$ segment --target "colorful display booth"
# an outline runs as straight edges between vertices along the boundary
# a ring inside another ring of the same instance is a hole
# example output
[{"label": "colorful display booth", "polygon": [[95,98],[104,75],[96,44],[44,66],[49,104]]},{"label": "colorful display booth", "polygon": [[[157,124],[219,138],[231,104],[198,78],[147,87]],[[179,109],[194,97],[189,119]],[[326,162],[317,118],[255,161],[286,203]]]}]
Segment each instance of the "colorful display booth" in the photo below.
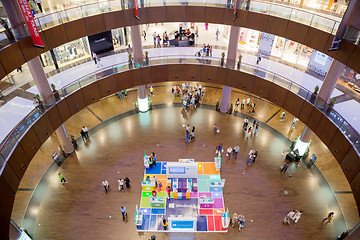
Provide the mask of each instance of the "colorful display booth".
[{"label": "colorful display booth", "polygon": [[[211,162],[195,162],[194,159],[179,159],[178,162],[159,162],[150,167],[145,156],[144,163],[145,168],[144,181],[141,183],[142,187],[142,192],[140,204],[140,208],[136,207],[135,220],[138,231],[164,231],[162,223],[163,219],[168,220],[168,229],[165,231],[176,232],[227,232],[227,228],[229,224],[229,214],[225,210],[222,190],[226,181],[220,178],[221,157],[220,155]],[[170,187],[170,198],[167,191]],[[158,188],[161,181],[161,189]],[[154,182],[157,177],[157,183]]]}]

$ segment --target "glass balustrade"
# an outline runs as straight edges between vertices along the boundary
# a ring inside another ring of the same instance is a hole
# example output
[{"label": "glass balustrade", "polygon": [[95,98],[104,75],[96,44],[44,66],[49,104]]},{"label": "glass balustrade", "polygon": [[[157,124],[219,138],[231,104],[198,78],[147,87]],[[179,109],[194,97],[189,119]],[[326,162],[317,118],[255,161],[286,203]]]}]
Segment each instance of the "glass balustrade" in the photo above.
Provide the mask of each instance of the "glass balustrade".
[{"label": "glass balustrade", "polygon": [[[69,84],[58,91],[60,98],[54,101],[60,101],[77,90],[111,75],[135,68],[140,68],[150,66],[173,64],[187,64],[206,65],[226,68],[226,64],[222,62],[220,58],[197,57],[195,56],[182,55],[180,56],[156,57],[136,63],[130,63],[127,61],[96,71],[78,79]],[[304,99],[312,103],[332,121],[343,133],[359,153],[360,151],[359,134],[342,116],[326,103],[319,99],[316,100],[312,98],[312,92],[284,77],[257,66],[249,64],[241,63],[240,68],[234,71],[240,71],[257,76],[272,82],[298,95]],[[24,134],[32,125],[39,118],[46,113],[46,111],[52,106],[45,106],[42,102],[39,105],[35,107],[31,113],[19,123],[1,144],[0,153],[0,168],[2,169],[15,146],[17,145]],[[236,68],[230,67],[232,69]]]}]

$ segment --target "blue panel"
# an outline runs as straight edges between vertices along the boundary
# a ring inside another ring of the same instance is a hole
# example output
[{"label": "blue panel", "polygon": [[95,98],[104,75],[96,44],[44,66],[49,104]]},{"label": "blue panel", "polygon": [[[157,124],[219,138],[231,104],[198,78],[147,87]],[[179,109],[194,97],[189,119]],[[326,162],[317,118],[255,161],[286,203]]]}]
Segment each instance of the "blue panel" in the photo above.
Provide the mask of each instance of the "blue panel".
[{"label": "blue panel", "polygon": [[166,170],[162,170],[161,173],[162,174],[166,174]]},{"label": "blue panel", "polygon": [[193,229],[194,227],[194,222],[192,221],[171,221],[171,229]]},{"label": "blue panel", "polygon": [[149,230],[161,230],[163,229],[162,222],[163,216],[161,215],[151,215],[150,220],[150,226]]},{"label": "blue panel", "polygon": [[163,164],[157,163],[156,166],[151,167],[153,168],[146,168],[146,169],[145,173],[148,174],[152,175],[155,174],[161,174],[161,165]]},{"label": "blue panel", "polygon": [[151,214],[158,215],[165,215],[165,209],[161,208],[152,208],[151,210]]},{"label": "blue panel", "polygon": [[167,162],[162,162],[161,165],[162,167],[161,168],[162,170],[166,170]]},{"label": "blue panel", "polygon": [[197,231],[207,231],[207,218],[208,217],[204,216],[201,215],[197,217]]},{"label": "blue panel", "polygon": [[137,226],[137,229],[140,230],[149,230],[150,215],[143,215],[143,224],[141,226]]},{"label": "blue panel", "polygon": [[151,209],[149,208],[142,208],[140,209],[143,213],[143,215],[150,215],[151,211]]}]

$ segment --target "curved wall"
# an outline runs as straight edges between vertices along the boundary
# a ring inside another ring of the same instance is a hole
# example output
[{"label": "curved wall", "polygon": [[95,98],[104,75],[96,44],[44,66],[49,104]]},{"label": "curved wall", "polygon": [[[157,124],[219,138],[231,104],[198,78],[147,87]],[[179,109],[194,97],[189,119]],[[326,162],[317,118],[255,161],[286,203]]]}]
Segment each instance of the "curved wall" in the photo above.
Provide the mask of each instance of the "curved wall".
[{"label": "curved wall", "polygon": [[269,33],[287,38],[305,45],[324,53],[334,58],[343,63],[357,72],[360,72],[360,47],[348,41],[344,40],[341,45],[341,50],[328,52],[334,36],[330,34],[308,26],[285,19],[253,12],[238,10],[237,19],[233,22],[233,9],[212,7],[196,6],[167,6],[165,7],[148,7],[139,9],[140,21],[134,17],[134,9],[130,9],[105,13],[80,19],[62,24],[40,32],[45,48],[43,49],[35,48],[30,37],[26,38],[6,47],[0,51],[0,79],[20,66],[40,54],[73,40],[101,32],[126,26],[164,22],[180,22],[185,20],[189,22],[205,22],[219,24],[231,25],[253,29]]},{"label": "curved wall", "polygon": [[126,71],[113,75],[92,83],[78,90],[55,104],[40,118],[34,124],[26,133],[15,148],[8,161],[0,178],[0,190],[1,194],[0,203],[0,239],[7,239],[9,235],[9,226],[11,214],[16,192],[29,163],[40,147],[59,126],[73,115],[80,111],[85,107],[97,101],[102,98],[121,90],[144,84],[156,83],[170,81],[196,81],[221,84],[244,90],[262,97],[284,108],[303,122],[324,142],[340,164],[352,188],[354,197],[360,213],[360,158],[349,142],[339,129],[321,112],[310,103],[297,95],[272,82],[247,73],[220,67],[191,64],[170,64],[168,65],[150,66]]}]

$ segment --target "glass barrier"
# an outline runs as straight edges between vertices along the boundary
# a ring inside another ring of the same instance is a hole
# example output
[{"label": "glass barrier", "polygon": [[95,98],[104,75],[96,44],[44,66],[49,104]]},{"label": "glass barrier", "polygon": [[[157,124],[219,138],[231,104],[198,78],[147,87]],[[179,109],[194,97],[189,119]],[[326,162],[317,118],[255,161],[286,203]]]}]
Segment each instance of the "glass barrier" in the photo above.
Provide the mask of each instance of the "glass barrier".
[{"label": "glass barrier", "polygon": [[[58,91],[60,97],[54,100],[57,102],[79,89],[84,87],[93,82],[98,81],[108,76],[131,69],[143,67],[170,64],[194,64],[207,65],[219,67],[226,67],[226,64],[220,58],[208,57],[200,57],[184,55],[179,56],[159,57],[150,58],[146,60],[135,63],[126,61],[119,64],[113,65],[105,69],[101,69],[89,74],[74,81]],[[260,67],[248,64],[241,63],[240,70],[245,73],[252,74],[272,82],[289,90],[300,96],[304,99],[312,103],[321,111],[339,128],[357,150],[360,153],[359,134],[342,116],[326,103],[312,94],[312,92],[284,77],[278,75]],[[43,115],[51,106],[46,106],[42,103],[37,105],[31,113],[19,123],[1,144],[0,157],[0,167],[3,167],[12,151],[27,130],[31,127],[33,123]],[[236,67],[228,67],[237,71],[240,71]]]}]

